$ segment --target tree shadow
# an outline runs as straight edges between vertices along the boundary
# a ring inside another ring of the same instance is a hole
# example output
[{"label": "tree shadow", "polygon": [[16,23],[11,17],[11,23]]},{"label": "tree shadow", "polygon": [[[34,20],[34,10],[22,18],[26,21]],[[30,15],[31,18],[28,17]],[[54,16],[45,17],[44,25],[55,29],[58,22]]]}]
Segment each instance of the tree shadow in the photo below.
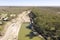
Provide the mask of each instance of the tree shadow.
[{"label": "tree shadow", "polygon": [[33,24],[32,20],[33,16],[34,16],[36,15],[32,15],[32,11],[30,14],[28,14],[30,18],[30,23],[26,28],[31,30],[31,32],[25,36],[28,37],[31,39],[35,37],[36,36],[37,36],[34,29],[33,28]]},{"label": "tree shadow", "polygon": [[31,32],[25,36],[28,37],[31,39],[35,37],[36,36],[38,36],[34,34],[32,30],[32,24],[28,25],[26,28],[31,30]]},{"label": "tree shadow", "polygon": [[34,25],[31,24],[29,25],[25,28],[32,30],[32,26]]},{"label": "tree shadow", "polygon": [[31,32],[25,36],[28,37],[31,39],[35,37],[36,35],[35,36],[33,32]]}]

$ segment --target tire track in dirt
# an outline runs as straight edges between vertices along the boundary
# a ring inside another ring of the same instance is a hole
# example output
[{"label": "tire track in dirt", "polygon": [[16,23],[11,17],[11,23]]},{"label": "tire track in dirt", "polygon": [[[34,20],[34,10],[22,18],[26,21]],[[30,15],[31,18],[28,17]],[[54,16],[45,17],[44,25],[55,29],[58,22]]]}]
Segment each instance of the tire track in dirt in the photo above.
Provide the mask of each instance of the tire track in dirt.
[{"label": "tire track in dirt", "polygon": [[[9,25],[5,33],[5,34],[0,40],[18,40],[18,33],[21,27],[21,24],[24,22],[30,22],[30,20],[28,16],[25,15],[27,15],[31,12],[30,11],[26,11],[22,12],[21,14],[19,14],[17,18],[11,21],[10,26]],[[26,19],[25,20],[25,18],[26,18]]]}]

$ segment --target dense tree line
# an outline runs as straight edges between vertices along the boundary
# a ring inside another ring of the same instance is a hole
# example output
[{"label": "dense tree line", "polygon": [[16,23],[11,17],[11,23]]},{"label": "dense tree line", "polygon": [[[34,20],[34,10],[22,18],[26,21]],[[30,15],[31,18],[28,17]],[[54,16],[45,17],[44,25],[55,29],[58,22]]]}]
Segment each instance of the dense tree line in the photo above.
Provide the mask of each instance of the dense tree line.
[{"label": "dense tree line", "polygon": [[[50,10],[45,9],[47,10],[45,10],[37,8],[34,8],[32,11],[30,16],[32,21],[33,21],[33,26],[36,32],[37,32],[45,38],[46,40],[60,40],[60,14],[58,14]],[[49,38],[50,38],[51,39],[49,39]]]}]

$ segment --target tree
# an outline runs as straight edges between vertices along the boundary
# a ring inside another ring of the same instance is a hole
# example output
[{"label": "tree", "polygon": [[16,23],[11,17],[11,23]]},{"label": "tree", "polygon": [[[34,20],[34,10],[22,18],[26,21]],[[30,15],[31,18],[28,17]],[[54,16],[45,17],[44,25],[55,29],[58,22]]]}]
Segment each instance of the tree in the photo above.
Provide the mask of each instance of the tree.
[{"label": "tree", "polygon": [[[50,12],[47,10],[42,10],[37,8],[36,10],[36,8],[32,10],[32,14],[36,16],[34,17],[33,15],[32,20],[34,25],[33,26],[36,31],[37,32],[41,35],[45,37],[52,37],[53,39],[54,40],[55,36],[59,37],[60,37],[59,34],[60,36],[59,32],[60,34],[60,32],[56,31],[59,30],[60,30],[60,15],[58,14],[56,15],[55,13],[51,12]],[[58,35],[59,36],[57,36],[57,35]]]}]

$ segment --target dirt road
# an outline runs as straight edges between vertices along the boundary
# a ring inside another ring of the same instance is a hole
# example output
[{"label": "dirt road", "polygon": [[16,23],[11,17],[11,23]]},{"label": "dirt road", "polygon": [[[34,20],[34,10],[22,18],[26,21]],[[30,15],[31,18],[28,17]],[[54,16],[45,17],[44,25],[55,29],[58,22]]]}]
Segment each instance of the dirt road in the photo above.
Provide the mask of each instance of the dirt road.
[{"label": "dirt road", "polygon": [[0,40],[18,40],[18,33],[21,27],[21,24],[24,22],[30,22],[30,20],[28,16],[27,15],[31,12],[29,11],[25,11],[23,12],[19,15],[18,16],[17,18],[12,20],[10,26],[9,25],[5,33],[5,34]]}]

